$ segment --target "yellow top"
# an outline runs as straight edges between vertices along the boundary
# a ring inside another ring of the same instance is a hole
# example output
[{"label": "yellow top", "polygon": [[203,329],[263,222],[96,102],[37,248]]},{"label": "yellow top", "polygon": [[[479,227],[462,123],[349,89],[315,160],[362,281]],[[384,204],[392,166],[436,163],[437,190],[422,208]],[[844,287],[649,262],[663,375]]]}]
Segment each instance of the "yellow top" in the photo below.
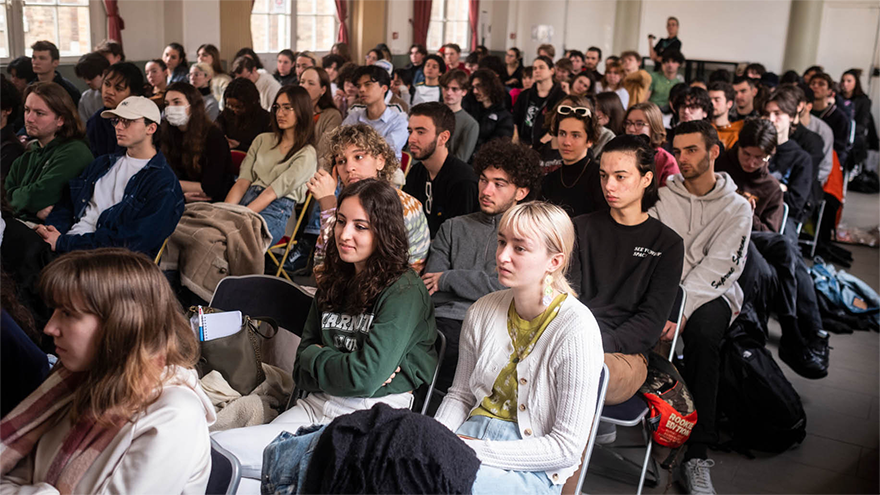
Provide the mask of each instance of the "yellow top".
[{"label": "yellow top", "polygon": [[513,351],[508,362],[500,372],[493,385],[492,394],[481,401],[480,405],[472,412],[470,416],[479,415],[509,421],[517,421],[518,380],[516,367],[518,363],[527,357],[531,352],[544,331],[557,314],[562,303],[566,299],[566,294],[559,294],[552,302],[545,311],[532,320],[524,320],[516,313],[514,301],[511,302],[508,314],[508,330],[513,346]]}]

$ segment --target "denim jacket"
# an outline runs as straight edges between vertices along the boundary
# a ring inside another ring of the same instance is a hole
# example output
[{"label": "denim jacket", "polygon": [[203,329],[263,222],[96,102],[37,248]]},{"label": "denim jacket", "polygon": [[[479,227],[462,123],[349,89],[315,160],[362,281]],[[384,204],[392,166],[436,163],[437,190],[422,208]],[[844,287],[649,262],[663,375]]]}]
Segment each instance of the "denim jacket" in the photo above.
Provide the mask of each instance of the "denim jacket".
[{"label": "denim jacket", "polygon": [[279,434],[264,450],[261,489],[262,495],[293,495],[301,493],[312,454],[323,432],[327,425],[312,425],[299,428],[294,435],[286,430]]},{"label": "denim jacket", "polygon": [[79,249],[92,249],[102,247],[126,247],[133,251],[155,255],[165,240],[174,230],[184,211],[184,197],[179,182],[160,151],[143,168],[131,178],[125,188],[123,200],[102,212],[98,219],[95,232],[81,235],[63,235],[82,218],[92,198],[96,182],[107,173],[122,155],[114,154],[100,156],[89,165],[78,178],[72,179],[62,199],[54,208],[46,220],[46,224],[55,226],[62,235],[56,242],[56,252],[63,253]]}]

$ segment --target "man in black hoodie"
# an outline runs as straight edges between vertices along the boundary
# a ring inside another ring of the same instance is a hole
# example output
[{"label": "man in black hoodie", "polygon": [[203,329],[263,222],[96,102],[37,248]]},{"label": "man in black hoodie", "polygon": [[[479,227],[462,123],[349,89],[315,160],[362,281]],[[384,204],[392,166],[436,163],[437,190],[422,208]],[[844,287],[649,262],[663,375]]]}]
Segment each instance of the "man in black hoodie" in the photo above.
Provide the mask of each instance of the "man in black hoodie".
[{"label": "man in black hoodie", "polygon": [[503,289],[497,277],[495,259],[498,224],[502,215],[520,201],[534,197],[538,192],[542,175],[538,153],[523,145],[518,145],[506,140],[493,140],[484,145],[474,158],[474,171],[478,178],[480,211],[448,219],[440,227],[432,243],[423,279],[434,302],[437,327],[447,338],[446,354],[438,377],[437,388],[444,391],[451,385],[457,364],[459,336],[464,317],[471,304],[486,294]]},{"label": "man in black hoodie", "polygon": [[776,151],[769,161],[769,171],[783,186],[785,204],[789,204],[789,228],[796,229],[795,224],[809,217],[812,210],[813,186],[814,182],[813,161],[809,154],[794,141],[790,139],[790,132],[793,120],[797,114],[797,100],[784,93],[774,92],[768,100],[764,107],[764,115],[775,126],[777,133],[777,142]]}]

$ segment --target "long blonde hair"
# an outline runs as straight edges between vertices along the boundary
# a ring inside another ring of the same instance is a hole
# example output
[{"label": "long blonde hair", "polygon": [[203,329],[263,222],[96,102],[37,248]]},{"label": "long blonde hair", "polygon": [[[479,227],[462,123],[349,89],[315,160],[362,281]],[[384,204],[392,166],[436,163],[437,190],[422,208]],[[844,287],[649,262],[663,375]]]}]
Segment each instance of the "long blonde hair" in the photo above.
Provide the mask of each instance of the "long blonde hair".
[{"label": "long blonde hair", "polygon": [[558,291],[577,297],[576,291],[571,287],[566,278],[575,240],[574,228],[570,218],[564,210],[552,204],[540,201],[533,201],[516,205],[504,213],[498,227],[499,232],[508,228],[513,236],[524,238],[531,237],[542,241],[549,255],[563,254],[564,260],[558,269],[550,274],[553,278],[552,287]]},{"label": "long blonde hair", "polygon": [[153,262],[145,256],[122,248],[103,248],[89,251],[74,251],[55,260],[44,269],[40,282],[40,290],[43,298],[50,307],[94,315],[100,320],[93,363],[75,392],[71,414],[74,422],[84,414],[107,425],[121,420],[131,420],[160,397],[166,366],[193,367],[199,356],[198,344],[180,306],[163,274]]}]

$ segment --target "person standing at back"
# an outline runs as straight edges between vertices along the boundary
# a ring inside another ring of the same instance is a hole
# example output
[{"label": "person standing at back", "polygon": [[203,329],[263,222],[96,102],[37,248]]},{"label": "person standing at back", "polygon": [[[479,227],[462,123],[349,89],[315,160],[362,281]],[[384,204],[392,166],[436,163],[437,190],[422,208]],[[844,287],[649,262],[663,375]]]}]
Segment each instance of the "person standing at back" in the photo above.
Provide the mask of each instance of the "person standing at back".
[{"label": "person standing at back", "polygon": [[471,167],[453,155],[448,148],[448,143],[455,130],[455,116],[445,104],[435,102],[418,105],[412,109],[409,125],[409,149],[416,161],[408,175],[403,191],[422,202],[432,239],[436,235],[441,225],[445,220],[461,215],[471,213],[477,210],[477,180]]},{"label": "person standing at back", "polygon": [[682,43],[677,37],[679,29],[679,22],[677,18],[670,16],[667,20],[666,26],[668,37],[661,39],[655,44],[652,44],[656,38],[651,34],[648,35],[650,52],[650,57],[654,62],[658,64],[662,62],[662,57],[667,53],[673,51],[681,52]]}]

